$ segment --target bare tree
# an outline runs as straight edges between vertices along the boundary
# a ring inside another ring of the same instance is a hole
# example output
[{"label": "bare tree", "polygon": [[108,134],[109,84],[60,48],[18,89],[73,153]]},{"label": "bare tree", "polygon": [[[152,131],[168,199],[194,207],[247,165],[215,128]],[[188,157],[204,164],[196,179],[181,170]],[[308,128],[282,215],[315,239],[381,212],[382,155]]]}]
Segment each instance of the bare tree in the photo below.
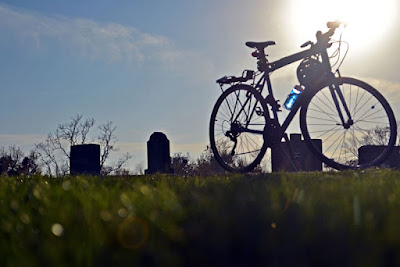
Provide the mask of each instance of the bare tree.
[{"label": "bare tree", "polygon": [[10,176],[23,175],[30,175],[40,173],[40,170],[36,162],[37,160],[37,156],[34,152],[30,152],[29,156],[25,156],[23,151],[19,147],[12,145],[7,148],[0,147],[0,174],[6,174]]},{"label": "bare tree", "polygon": [[100,165],[102,169],[104,165],[104,164],[110,153],[112,151],[115,149],[114,147],[116,140],[114,133],[116,129],[116,125],[114,127],[112,122],[109,121],[99,126],[100,133],[98,137],[102,149],[101,150]]},{"label": "bare tree", "polygon": [[[201,175],[218,174],[227,173],[219,164],[216,159],[210,146],[206,146],[208,147],[201,153],[199,157],[193,160],[188,153],[185,155],[181,153],[175,153],[171,158],[171,166],[174,170],[174,173],[180,175]],[[229,162],[231,164],[236,164],[236,166],[243,166],[247,163],[242,160],[235,160],[232,155],[229,154],[227,146],[223,143],[219,144],[219,151],[221,152],[221,156],[225,162]],[[253,172],[264,172],[268,171],[268,165],[270,161],[269,155],[264,163],[263,161],[263,166],[259,165],[254,168]]]},{"label": "bare tree", "polygon": [[98,126],[99,131],[98,140],[101,146],[101,151],[100,162],[101,172],[103,175],[107,175],[113,172],[117,175],[125,175],[130,172],[123,168],[123,166],[126,162],[132,158],[132,156],[130,153],[126,153],[110,166],[105,165],[106,161],[109,157],[110,153],[118,150],[115,146],[117,139],[114,133],[117,127],[113,125],[113,122],[109,121]]},{"label": "bare tree", "polygon": [[[199,175],[218,174],[225,173],[225,171],[219,164],[216,160],[212,151],[211,147],[207,146],[207,147],[199,157],[195,160],[193,169],[194,169],[194,174]],[[224,154],[223,157],[228,157],[230,156]]]},{"label": "bare tree", "polygon": [[[57,126],[56,130],[48,134],[47,138],[42,142],[35,145],[35,151],[48,175],[53,176],[59,176],[68,174],[69,170],[70,154],[70,147],[74,145],[85,144],[89,143],[89,135],[95,124],[95,120],[92,118],[88,118],[84,120],[82,115],[78,114],[73,117],[71,117],[69,122]],[[101,168],[101,173],[104,174],[127,172],[123,169],[123,165],[133,156],[128,153],[124,155],[116,162],[110,166],[106,166],[106,161],[109,159],[110,153],[117,150],[115,144],[117,140],[114,133],[116,129],[112,122],[107,122],[98,126],[99,134],[97,140],[100,144],[101,148],[100,162]]]},{"label": "bare tree", "polygon": [[49,135],[45,141],[35,144],[35,151],[37,154],[40,160],[41,167],[45,168],[45,173],[46,173],[51,176],[53,175],[57,176],[61,175],[61,169],[59,165],[59,161],[57,158],[56,151],[53,146],[52,141],[51,143],[52,138],[49,133]]},{"label": "bare tree", "polygon": [[[356,165],[358,164],[359,156],[359,149],[363,146],[385,146],[389,143],[390,135],[390,127],[378,125],[374,127],[369,129],[364,129],[362,132],[362,136],[357,136],[353,135],[353,138],[349,138],[348,141],[343,143],[342,146],[344,152],[347,158],[346,162],[347,164]],[[396,139],[395,144],[400,145],[400,140],[397,135]],[[399,121],[397,121],[398,130],[399,132]]]},{"label": "bare tree", "polygon": [[[104,175],[108,175],[112,173],[113,173],[116,175],[127,175],[129,174],[129,170],[125,169],[123,166],[126,162],[132,158],[132,156],[130,153],[126,153],[120,157],[117,161],[108,166],[107,165],[103,165],[101,168],[101,174]],[[116,150],[115,148],[114,151]]]},{"label": "bare tree", "polygon": [[139,162],[141,163],[136,164],[134,172],[134,174],[139,175],[144,175],[145,173],[145,171],[144,162]]},{"label": "bare tree", "polygon": [[385,145],[388,143],[390,136],[390,129],[391,128],[387,127],[376,126],[375,128],[369,130],[365,130],[364,132],[364,136],[362,138],[362,143],[365,145]]},{"label": "bare tree", "polygon": [[191,160],[189,153],[185,155],[181,153],[175,153],[171,159],[171,168],[174,169],[174,174],[181,175],[190,175],[194,173],[195,167]]}]

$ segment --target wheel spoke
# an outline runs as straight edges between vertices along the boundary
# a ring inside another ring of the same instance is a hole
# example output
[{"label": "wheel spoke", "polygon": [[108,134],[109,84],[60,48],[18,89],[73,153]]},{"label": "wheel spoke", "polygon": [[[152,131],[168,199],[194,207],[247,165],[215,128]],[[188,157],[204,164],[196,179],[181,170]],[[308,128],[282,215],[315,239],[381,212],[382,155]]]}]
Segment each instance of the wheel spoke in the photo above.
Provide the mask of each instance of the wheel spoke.
[{"label": "wheel spoke", "polygon": [[263,137],[263,131],[266,124],[266,119],[261,102],[264,100],[260,94],[250,87],[246,86],[233,86],[225,91],[218,100],[213,110],[210,127],[210,135],[211,147],[215,157],[219,164],[225,169],[231,171],[249,171],[258,164],[265,152],[266,148]]},{"label": "wheel spoke", "polygon": [[[320,158],[333,168],[358,167],[358,151],[361,146],[372,144],[377,144],[386,146],[382,153],[373,157],[365,162],[359,163],[363,166],[369,166],[380,163],[378,159],[379,156],[389,151],[389,147],[393,145],[396,135],[395,123],[393,113],[386,101],[375,89],[357,80],[350,78],[343,78],[339,89],[345,100],[353,121],[343,125],[337,120],[336,107],[332,109],[332,103],[329,86],[326,86],[318,90],[307,105],[307,109],[301,114],[301,125],[303,133],[311,139],[321,139],[323,151]],[[316,147],[314,153],[318,152]],[[340,107],[344,107],[343,102]]]}]

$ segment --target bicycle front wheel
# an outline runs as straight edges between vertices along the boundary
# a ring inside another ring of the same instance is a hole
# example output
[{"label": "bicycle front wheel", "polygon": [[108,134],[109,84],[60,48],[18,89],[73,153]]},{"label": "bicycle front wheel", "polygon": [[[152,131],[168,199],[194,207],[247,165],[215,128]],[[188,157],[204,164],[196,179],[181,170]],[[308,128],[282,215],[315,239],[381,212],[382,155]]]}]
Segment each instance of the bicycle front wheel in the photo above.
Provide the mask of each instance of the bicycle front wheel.
[{"label": "bicycle front wheel", "polygon": [[212,112],[210,123],[210,144],[216,160],[226,171],[241,172],[247,172],[253,170],[260,162],[266,151],[267,147],[264,141],[264,130],[267,120],[267,114],[263,111],[267,110],[263,98],[259,92],[249,85],[239,84],[231,87],[222,94],[217,101]]},{"label": "bicycle front wheel", "polygon": [[[375,89],[366,83],[352,78],[339,78],[338,80],[341,93],[346,104],[351,117],[349,118],[343,107],[343,103],[338,96],[339,107],[347,124],[343,124],[338,112],[338,108],[335,104],[328,84],[317,90],[303,106],[300,115],[300,126],[304,137],[311,150],[318,155],[324,163],[336,169],[349,169],[365,168],[377,165],[383,162],[392,150],[397,136],[397,127],[393,112],[390,106],[383,96]],[[375,145],[382,146],[379,152],[369,155],[362,163],[359,159],[359,148],[370,145]],[[310,139],[322,139],[322,151],[319,150]]]}]

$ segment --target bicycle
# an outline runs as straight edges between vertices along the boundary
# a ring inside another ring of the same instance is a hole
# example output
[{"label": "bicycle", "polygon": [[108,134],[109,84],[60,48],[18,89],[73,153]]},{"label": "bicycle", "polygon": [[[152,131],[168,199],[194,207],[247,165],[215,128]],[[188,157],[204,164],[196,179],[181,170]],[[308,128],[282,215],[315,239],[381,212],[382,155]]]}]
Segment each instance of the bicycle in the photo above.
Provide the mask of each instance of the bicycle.
[{"label": "bicycle", "polygon": [[[320,30],[316,34],[317,43],[309,41],[303,44],[300,48],[310,48],[269,63],[264,49],[276,43],[272,41],[262,42],[246,42],[247,46],[256,50],[251,55],[257,59],[257,71],[245,70],[240,77],[225,76],[217,80],[222,92],[213,109],[210,122],[210,144],[216,160],[226,171],[247,172],[253,170],[261,161],[268,148],[281,144],[282,138],[290,145],[286,130],[296,114],[300,109],[300,128],[305,141],[311,151],[327,165],[338,170],[368,168],[382,163],[393,149],[397,134],[397,127],[393,111],[384,97],[372,86],[360,80],[341,76],[339,69],[348,51],[335,72],[329,60],[339,54],[336,64],[340,59],[341,38],[339,42],[339,47],[330,58],[328,50],[334,42],[331,38],[342,23],[336,21],[327,23],[328,31],[323,34]],[[297,77],[300,82],[293,106],[282,124],[277,119],[282,107],[274,97],[270,77],[271,72],[301,60],[297,70]],[[375,145],[377,144],[385,146],[378,155],[371,157],[361,164],[358,159],[358,149],[364,145]],[[322,151],[315,144],[312,139],[322,139]],[[289,145],[290,159],[293,165],[294,154],[293,150]],[[262,94],[266,83],[268,91],[265,97]],[[226,85],[230,86],[225,90]]]}]

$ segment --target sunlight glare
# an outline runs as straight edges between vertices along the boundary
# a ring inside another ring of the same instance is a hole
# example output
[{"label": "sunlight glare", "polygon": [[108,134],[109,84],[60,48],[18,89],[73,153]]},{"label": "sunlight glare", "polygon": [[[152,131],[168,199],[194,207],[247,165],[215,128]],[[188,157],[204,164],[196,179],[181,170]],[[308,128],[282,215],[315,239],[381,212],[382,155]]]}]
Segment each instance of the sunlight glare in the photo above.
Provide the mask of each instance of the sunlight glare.
[{"label": "sunlight glare", "polygon": [[377,43],[388,34],[394,25],[397,9],[397,0],[311,0],[292,0],[291,11],[293,21],[291,24],[297,27],[293,30],[296,34],[296,40],[299,38],[309,38],[314,41],[309,35],[311,30],[315,32],[316,30],[327,31],[326,22],[331,21],[340,20],[348,24],[344,32],[343,39],[350,43],[351,48],[359,49],[368,48],[368,44]]}]

